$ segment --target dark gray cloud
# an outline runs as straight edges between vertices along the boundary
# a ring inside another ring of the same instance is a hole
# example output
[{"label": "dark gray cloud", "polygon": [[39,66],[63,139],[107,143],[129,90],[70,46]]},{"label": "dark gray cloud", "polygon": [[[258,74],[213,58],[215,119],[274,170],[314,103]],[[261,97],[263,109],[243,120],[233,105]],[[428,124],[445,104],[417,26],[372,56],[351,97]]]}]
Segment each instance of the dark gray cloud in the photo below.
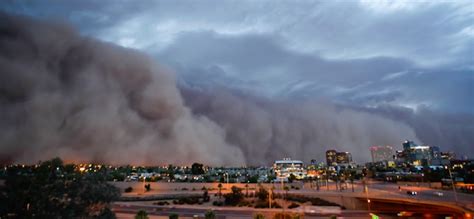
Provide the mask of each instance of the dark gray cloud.
[{"label": "dark gray cloud", "polygon": [[74,23],[89,34],[127,46],[144,49],[153,44],[159,44],[160,48],[172,43],[179,33],[191,31],[212,31],[221,34],[238,36],[244,34],[267,34],[283,38],[281,45],[304,53],[318,54],[328,58],[343,59],[366,58],[378,56],[386,56],[411,59],[420,64],[432,66],[456,63],[470,64],[471,60],[465,55],[473,51],[467,46],[473,43],[473,22],[472,3],[468,1],[369,1],[300,1],[296,3],[283,1],[222,1],[217,4],[213,1],[188,2],[179,0],[174,2],[164,1],[85,1],[66,3],[59,1],[7,1],[2,4],[3,10],[43,17],[58,17]]},{"label": "dark gray cloud", "polygon": [[467,66],[461,66],[457,69],[449,68],[423,68],[408,60],[404,59],[385,57],[377,57],[365,59],[333,60],[311,55],[299,53],[286,49],[279,44],[280,39],[265,35],[223,36],[213,32],[188,32],[180,35],[175,42],[159,53],[154,55],[159,59],[168,64],[179,73],[183,80],[195,85],[206,86],[224,86],[247,91],[275,98],[310,99],[329,98],[333,101],[352,104],[356,103],[369,106],[385,103],[415,108],[423,106],[442,111],[472,113],[474,109],[474,100],[472,100],[474,79],[473,73]]},{"label": "dark gray cloud", "polygon": [[442,149],[456,152],[459,159],[464,156],[471,157],[472,147],[474,140],[474,117],[472,114],[462,113],[445,113],[438,111],[434,111],[426,107],[420,107],[415,111],[409,108],[391,105],[383,105],[383,104],[373,108],[359,108],[358,110],[365,112],[373,113],[380,116],[402,122],[413,128],[421,142],[418,143],[441,146]]}]

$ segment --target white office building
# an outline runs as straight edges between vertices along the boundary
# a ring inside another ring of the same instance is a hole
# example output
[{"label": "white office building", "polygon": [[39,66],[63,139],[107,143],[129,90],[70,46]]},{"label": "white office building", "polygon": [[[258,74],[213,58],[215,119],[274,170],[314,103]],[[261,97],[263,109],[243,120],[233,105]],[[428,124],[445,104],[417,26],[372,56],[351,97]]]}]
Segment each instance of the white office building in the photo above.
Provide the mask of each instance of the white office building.
[{"label": "white office building", "polygon": [[302,179],[306,177],[307,173],[304,167],[304,165],[302,161],[297,160],[293,160],[289,158],[285,158],[282,160],[278,160],[274,162],[273,168],[276,174],[277,178],[278,181],[282,180],[287,181],[291,174],[293,174],[296,178],[297,179]]}]

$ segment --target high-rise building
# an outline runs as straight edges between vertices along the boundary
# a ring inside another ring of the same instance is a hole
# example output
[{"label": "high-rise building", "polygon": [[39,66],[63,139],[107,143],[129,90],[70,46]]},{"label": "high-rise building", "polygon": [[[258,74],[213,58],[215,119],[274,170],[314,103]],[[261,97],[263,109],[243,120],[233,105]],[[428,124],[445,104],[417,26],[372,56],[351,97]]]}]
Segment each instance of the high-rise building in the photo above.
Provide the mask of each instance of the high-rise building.
[{"label": "high-rise building", "polygon": [[352,162],[352,157],[351,153],[347,152],[338,152],[336,156],[337,163],[340,164],[348,164]]},{"label": "high-rise building", "polygon": [[326,153],[326,157],[327,165],[330,166],[334,164],[335,162],[336,164],[336,159],[337,151],[335,150],[327,150]]},{"label": "high-rise building", "polygon": [[335,150],[329,150],[327,151],[326,152],[326,157],[327,165],[329,166],[346,165],[350,164],[352,161],[352,157],[351,153],[347,152],[338,152]]},{"label": "high-rise building", "polygon": [[402,143],[403,149],[404,150],[409,150],[413,147],[418,146],[412,141],[406,140],[406,141]]},{"label": "high-rise building", "polygon": [[441,152],[440,154],[440,158],[444,160],[452,160],[456,159],[456,154],[453,152],[449,151],[447,152]]},{"label": "high-rise building", "polygon": [[440,152],[439,147],[433,146],[427,146],[417,145],[412,141],[407,140],[402,143],[403,147],[403,151],[399,155],[397,151],[397,156],[401,161],[409,163],[413,165],[420,166],[424,166],[434,164],[438,164],[441,159],[441,155]]},{"label": "high-rise building", "polygon": [[372,160],[372,162],[388,161],[392,161],[394,156],[394,152],[392,147],[390,146],[371,146],[370,149]]}]

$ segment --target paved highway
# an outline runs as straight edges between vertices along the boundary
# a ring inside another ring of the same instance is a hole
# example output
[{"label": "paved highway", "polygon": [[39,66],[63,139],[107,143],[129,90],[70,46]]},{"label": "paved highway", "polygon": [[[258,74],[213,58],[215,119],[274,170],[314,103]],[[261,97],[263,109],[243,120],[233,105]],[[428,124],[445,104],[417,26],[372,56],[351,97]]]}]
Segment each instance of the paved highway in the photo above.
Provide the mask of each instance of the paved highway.
[{"label": "paved highway", "polygon": [[[309,186],[309,184],[304,185],[300,183],[299,190],[291,189],[288,193],[301,194],[321,197],[328,196],[335,196],[361,198],[393,200],[401,202],[405,201],[422,206],[429,203],[433,204],[456,207],[461,206],[465,209],[474,209],[474,195],[471,194],[457,193],[457,202],[453,191],[449,190],[438,190],[425,187],[409,186],[401,186],[400,190],[397,184],[373,181],[368,184],[369,191],[368,195],[363,192],[363,187],[362,183],[354,183],[354,193],[349,183],[346,190],[338,191],[334,183],[329,183],[328,187],[325,185],[321,186],[319,191]],[[250,217],[257,212],[273,212],[282,210],[266,209],[240,208],[224,207],[217,208],[201,206],[178,206],[174,207],[166,206],[156,206],[149,204],[142,204],[135,202],[117,202],[114,206],[114,211],[121,213],[134,213],[140,209],[144,209],[155,215],[167,216],[171,213],[178,213],[183,216],[203,215],[208,208],[214,209],[219,217],[238,218]],[[339,216],[355,218],[367,218],[369,212],[365,211],[345,211],[340,212]],[[319,214],[306,214],[305,217],[315,218],[322,217],[328,218],[331,215]],[[275,192],[280,193],[285,192],[280,189],[281,184],[275,184]],[[406,191],[415,191],[419,194],[415,196],[408,195]],[[153,193],[154,194],[166,194],[167,190]],[[202,193],[199,191],[193,192],[189,191],[188,194],[193,193]],[[442,192],[442,196],[435,194],[437,192]],[[168,191],[172,193],[181,193],[174,191]]]},{"label": "paved highway", "polygon": [[[216,216],[223,218],[252,218],[254,214],[259,213],[270,215],[275,213],[282,212],[282,209],[262,209],[246,208],[224,207],[218,207],[212,208],[200,206],[195,206],[191,207],[187,206],[155,206],[147,204],[141,204],[125,202],[116,202],[113,207],[113,211],[117,213],[127,213],[134,214],[140,210],[144,210],[152,215],[167,216],[172,213],[176,213],[183,217],[189,217],[198,216],[202,218],[207,210],[212,209],[216,214]],[[328,218],[333,215],[346,218],[367,218],[369,214],[367,211],[342,211],[337,214],[305,213],[300,210],[292,210],[293,213],[304,213],[305,218]],[[285,211],[290,212],[287,208]]]}]

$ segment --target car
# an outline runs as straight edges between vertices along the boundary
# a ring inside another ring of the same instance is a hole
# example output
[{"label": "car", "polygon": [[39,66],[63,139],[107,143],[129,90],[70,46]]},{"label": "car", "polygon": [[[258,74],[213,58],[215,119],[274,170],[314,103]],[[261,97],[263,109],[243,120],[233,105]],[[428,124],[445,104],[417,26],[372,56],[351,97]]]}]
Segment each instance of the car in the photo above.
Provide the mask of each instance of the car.
[{"label": "car", "polygon": [[407,194],[412,196],[416,196],[417,194],[417,192],[415,191],[407,191]]},{"label": "car", "polygon": [[413,215],[413,212],[409,212],[404,211],[400,212],[397,214],[397,215],[401,217],[409,217]]},{"label": "car", "polygon": [[433,193],[435,194],[433,195],[439,196],[440,196],[440,197],[444,195],[442,192],[437,191]]}]

